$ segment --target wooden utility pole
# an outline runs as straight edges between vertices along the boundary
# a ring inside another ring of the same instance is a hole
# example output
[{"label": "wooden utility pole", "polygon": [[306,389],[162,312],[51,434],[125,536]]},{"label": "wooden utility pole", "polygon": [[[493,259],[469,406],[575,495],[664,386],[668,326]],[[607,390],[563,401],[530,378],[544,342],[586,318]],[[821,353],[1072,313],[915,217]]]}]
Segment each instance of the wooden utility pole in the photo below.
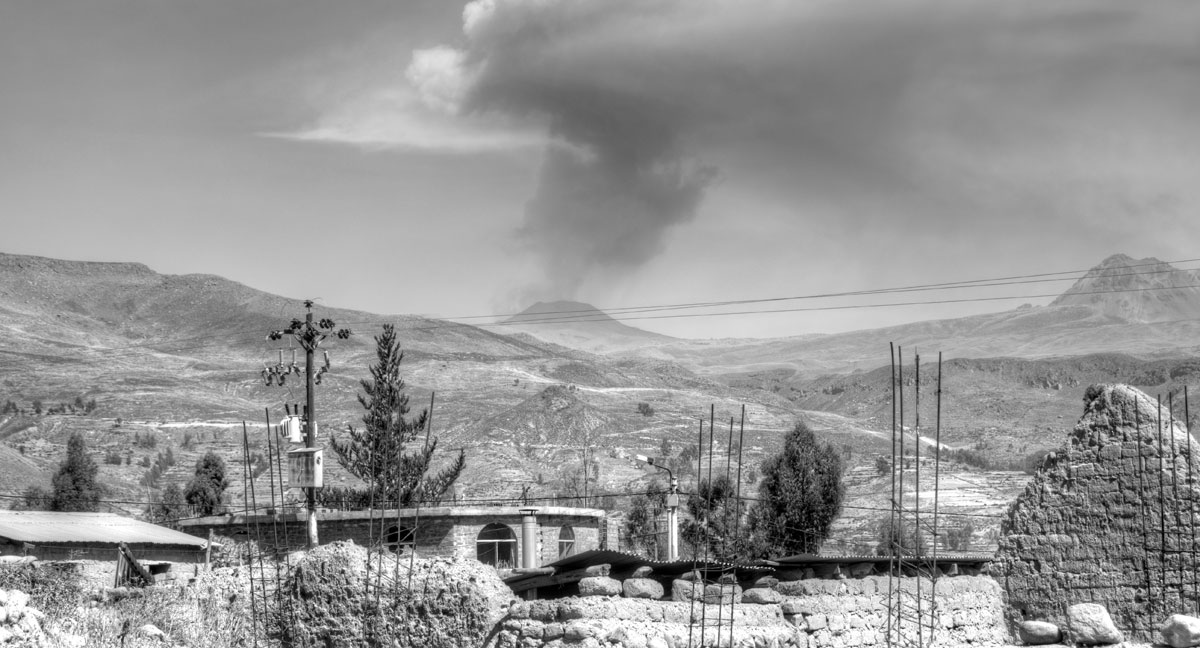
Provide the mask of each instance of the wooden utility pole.
[{"label": "wooden utility pole", "polygon": [[[312,309],[313,305],[312,300],[305,300],[304,305],[307,310],[305,321],[294,319],[286,329],[272,331],[268,336],[269,340],[280,340],[286,335],[291,335],[305,351],[306,405],[304,420],[304,435],[306,449],[316,449],[316,424],[315,385],[320,383],[321,377],[329,368],[328,355],[326,355],[326,364],[318,370],[315,367],[314,355],[321,342],[331,334],[340,339],[347,339],[351,334],[351,330],[345,328],[334,331],[335,323],[325,317],[314,324]],[[312,548],[319,544],[316,509],[316,487],[306,487],[307,498],[307,547]],[[281,363],[274,372],[267,370],[263,372],[268,385],[272,384],[273,377],[279,376],[279,384],[283,384],[287,370]]]}]

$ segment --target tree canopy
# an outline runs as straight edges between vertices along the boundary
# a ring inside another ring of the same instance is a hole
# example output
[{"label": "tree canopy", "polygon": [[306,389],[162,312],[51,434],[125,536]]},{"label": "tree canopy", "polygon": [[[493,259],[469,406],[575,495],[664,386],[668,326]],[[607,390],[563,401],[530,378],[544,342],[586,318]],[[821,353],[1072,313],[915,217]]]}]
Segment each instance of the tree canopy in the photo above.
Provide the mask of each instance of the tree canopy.
[{"label": "tree canopy", "polygon": [[67,455],[52,478],[52,497],[50,503],[51,510],[69,512],[98,512],[102,489],[96,480],[99,468],[87,451],[83,436],[76,431],[68,438]]},{"label": "tree canopy", "polygon": [[195,512],[200,515],[209,515],[221,512],[225,504],[224,493],[230,484],[226,474],[226,468],[224,460],[214,452],[210,450],[197,461],[194,474],[187,486],[184,493],[184,498],[188,504],[192,506]]},{"label": "tree canopy", "polygon": [[750,520],[759,551],[779,556],[800,553],[816,553],[829,534],[833,522],[840,513],[844,494],[842,478],[844,468],[842,452],[829,443],[818,441],[813,431],[804,422],[798,422],[785,439],[782,451],[762,462],[758,501],[751,511]]},{"label": "tree canopy", "polygon": [[436,438],[425,438],[415,450],[407,450],[408,446],[415,443],[428,424],[429,410],[424,408],[416,417],[410,417],[409,399],[399,370],[403,355],[393,326],[385,323],[382,334],[375,336],[377,362],[369,367],[370,378],[359,381],[362,391],[357,398],[365,412],[362,418],[363,427],[348,426],[348,439],[332,441],[332,447],[341,465],[352,474],[366,482],[376,495],[405,506],[418,502],[438,500],[450,489],[465,467],[465,454],[460,450],[456,458],[441,470],[429,475],[438,443]]}]

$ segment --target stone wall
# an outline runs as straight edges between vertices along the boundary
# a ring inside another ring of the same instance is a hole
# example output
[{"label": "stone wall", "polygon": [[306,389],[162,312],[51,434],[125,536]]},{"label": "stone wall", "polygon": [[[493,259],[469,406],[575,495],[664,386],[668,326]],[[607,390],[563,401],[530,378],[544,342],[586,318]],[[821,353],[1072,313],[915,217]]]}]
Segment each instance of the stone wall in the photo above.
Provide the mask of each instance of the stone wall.
[{"label": "stone wall", "polygon": [[1085,392],[1085,411],[1063,446],[1050,456],[1009,511],[1002,525],[994,572],[1007,593],[1011,621],[1044,620],[1063,625],[1066,608],[1075,603],[1093,602],[1105,605],[1120,629],[1138,639],[1152,638],[1158,622],[1175,612],[1185,613],[1195,609],[1197,569],[1195,523],[1200,465],[1195,462],[1197,445],[1164,407],[1160,413],[1153,398],[1125,385],[1094,385]]},{"label": "stone wall", "polygon": [[[637,599],[614,596],[589,596],[514,603],[496,635],[496,648],[556,648],[576,645],[639,648],[667,648],[671,646],[723,646],[737,648],[849,648],[887,646],[889,623],[889,579],[885,576],[870,576],[859,579],[813,579],[779,582],[766,587],[749,589],[723,604],[685,601]],[[998,584],[987,576],[958,576],[939,579],[933,595],[929,579],[922,579],[924,624],[934,626],[932,639],[925,629],[924,642],[927,646],[1000,645],[1011,642],[1004,622],[1002,593]],[[915,593],[917,578],[896,578],[891,583]],[[902,629],[908,634],[916,633],[911,622]]]}]

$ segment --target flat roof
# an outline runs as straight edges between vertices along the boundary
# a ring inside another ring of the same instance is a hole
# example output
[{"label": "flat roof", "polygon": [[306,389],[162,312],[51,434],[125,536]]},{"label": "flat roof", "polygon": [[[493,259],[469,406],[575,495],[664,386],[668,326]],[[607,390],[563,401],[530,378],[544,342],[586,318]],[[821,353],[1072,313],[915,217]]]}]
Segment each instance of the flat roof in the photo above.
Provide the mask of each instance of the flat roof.
[{"label": "flat roof", "polygon": [[207,540],[165,527],[110,513],[26,511],[0,511],[0,537],[15,542],[50,545],[114,545],[123,542],[130,545],[158,545],[178,547],[183,546],[203,550],[207,545]]}]

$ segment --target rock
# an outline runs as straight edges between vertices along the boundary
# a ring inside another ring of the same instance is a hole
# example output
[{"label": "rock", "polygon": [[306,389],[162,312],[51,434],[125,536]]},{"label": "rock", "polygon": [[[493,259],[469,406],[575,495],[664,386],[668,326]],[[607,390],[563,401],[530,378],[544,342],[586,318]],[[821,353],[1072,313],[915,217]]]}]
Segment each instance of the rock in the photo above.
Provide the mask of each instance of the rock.
[{"label": "rock", "polygon": [[736,574],[732,573],[724,573],[719,576],[717,580],[718,584],[736,585],[737,581]]},{"label": "rock", "polygon": [[570,642],[579,642],[585,639],[593,636],[593,629],[589,626],[581,622],[575,622],[566,627],[564,636],[564,640]]},{"label": "rock", "polygon": [[622,586],[620,581],[606,576],[593,576],[591,577],[586,577],[579,581],[579,594],[581,597],[604,596],[620,596],[622,592]]},{"label": "rock", "polygon": [[752,588],[743,592],[742,602],[752,604],[775,604],[783,601],[783,596],[773,589],[757,588]]},{"label": "rock", "polygon": [[779,583],[779,579],[772,576],[764,576],[757,579],[752,586],[752,588],[771,588]]},{"label": "rock", "polygon": [[591,565],[585,569],[585,574],[589,577],[606,577],[610,575],[612,565],[608,564]]},{"label": "rock", "polygon": [[1028,645],[1043,645],[1056,643],[1061,640],[1061,631],[1055,624],[1043,621],[1035,621],[1031,620],[1020,623],[1018,627],[1018,635],[1021,642]]},{"label": "rock", "polygon": [[660,583],[652,579],[644,578],[630,578],[625,580],[622,584],[623,593],[626,598],[637,598],[657,600],[663,598],[664,594],[664,588]]},{"label": "rock", "polygon": [[544,626],[543,631],[543,639],[546,641],[550,641],[564,637],[565,631],[565,627],[560,623],[549,623]]},{"label": "rock", "polygon": [[679,602],[683,602],[695,600],[700,600],[703,596],[704,588],[703,584],[686,580],[678,579],[673,581],[672,588],[672,601]]},{"label": "rock", "polygon": [[871,562],[862,562],[858,563],[852,564],[847,568],[848,575],[854,578],[861,578],[870,575],[874,570],[875,564]]},{"label": "rock", "polygon": [[641,566],[636,569],[632,574],[631,578],[648,578],[652,575],[653,571],[652,567],[648,566]]},{"label": "rock", "polygon": [[23,591],[12,589],[14,590],[8,590],[5,605],[11,609],[14,608],[22,608],[28,605],[29,599],[29,595]]},{"label": "rock", "polygon": [[702,581],[703,577],[701,573],[697,570],[693,570],[686,573],[678,577],[679,580],[690,581]]},{"label": "rock", "polygon": [[669,648],[668,642],[663,638],[658,636],[654,636],[649,639],[647,643],[647,648]]},{"label": "rock", "polygon": [[1173,648],[1185,648],[1200,646],[1200,619],[1190,616],[1177,614],[1170,616],[1160,629],[1164,642]]},{"label": "rock", "polygon": [[1092,603],[1081,603],[1070,606],[1067,612],[1067,624],[1071,640],[1077,644],[1087,645],[1110,644],[1122,643],[1124,636],[1115,626],[1106,608],[1100,604]]},{"label": "rock", "polygon": [[0,627],[0,644],[6,643],[14,636],[12,632],[6,628]]},{"label": "rock", "polygon": [[711,604],[729,604],[741,601],[742,592],[741,588],[736,585],[720,584],[711,584],[704,587],[703,594],[703,602]]},{"label": "rock", "polygon": [[140,626],[137,630],[137,635],[166,642],[168,639],[166,633],[153,624],[147,624]]}]

